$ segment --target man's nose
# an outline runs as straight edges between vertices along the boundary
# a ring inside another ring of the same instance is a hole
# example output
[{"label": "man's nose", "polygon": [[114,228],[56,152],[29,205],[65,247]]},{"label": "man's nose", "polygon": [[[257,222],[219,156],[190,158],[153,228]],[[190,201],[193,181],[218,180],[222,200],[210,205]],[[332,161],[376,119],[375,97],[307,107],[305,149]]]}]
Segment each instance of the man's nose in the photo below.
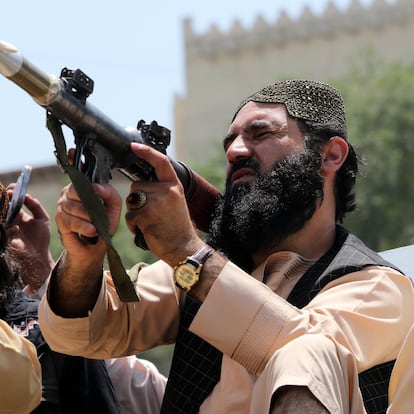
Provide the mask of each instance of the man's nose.
[{"label": "man's nose", "polygon": [[242,158],[250,158],[252,154],[252,146],[248,142],[248,141],[241,136],[237,136],[231,143],[228,147],[226,152],[226,156],[229,162],[232,163]]}]

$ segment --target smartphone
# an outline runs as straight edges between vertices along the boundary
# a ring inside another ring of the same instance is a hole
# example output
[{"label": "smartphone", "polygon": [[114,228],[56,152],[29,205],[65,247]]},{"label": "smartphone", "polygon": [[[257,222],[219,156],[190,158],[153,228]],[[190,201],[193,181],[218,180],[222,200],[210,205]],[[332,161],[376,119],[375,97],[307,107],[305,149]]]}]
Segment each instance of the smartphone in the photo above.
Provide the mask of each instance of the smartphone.
[{"label": "smartphone", "polygon": [[9,208],[7,213],[5,222],[6,226],[12,226],[19,212],[23,205],[26,196],[27,188],[30,178],[32,167],[28,165],[25,165],[22,170],[21,173],[16,182],[10,202]]}]

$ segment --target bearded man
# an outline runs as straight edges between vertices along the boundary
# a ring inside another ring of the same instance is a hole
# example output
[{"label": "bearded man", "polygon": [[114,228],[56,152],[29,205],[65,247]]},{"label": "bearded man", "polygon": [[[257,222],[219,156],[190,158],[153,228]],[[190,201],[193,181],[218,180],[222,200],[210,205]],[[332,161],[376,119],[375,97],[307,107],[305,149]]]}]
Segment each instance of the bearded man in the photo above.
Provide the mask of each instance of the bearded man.
[{"label": "bearded man", "polygon": [[0,182],[0,412],[11,414],[27,414],[36,408],[40,403],[42,394],[41,379],[41,367],[38,361],[35,346],[26,338],[22,336],[11,327],[5,319],[7,315],[9,304],[13,301],[16,290],[21,288],[21,282],[17,269],[10,258],[8,248],[8,226],[6,226],[6,217],[10,206],[9,197],[6,189]]},{"label": "bearded man", "polygon": [[[306,80],[289,80],[275,83],[250,96],[239,105],[224,141],[228,167],[226,189],[214,215],[207,244],[200,235],[191,220],[182,186],[168,158],[145,145],[131,143],[131,150],[154,167],[158,182],[135,181],[126,202],[126,222],[132,232],[141,231],[149,248],[160,260],[152,265],[135,267],[130,272],[140,303],[122,303],[118,298],[110,273],[102,271],[106,249],[103,239],[94,244],[83,244],[79,236],[95,237],[97,232],[72,185],[65,187],[58,202],[56,220],[65,250],[51,275],[47,296],[43,299],[40,310],[41,327],[50,345],[61,352],[97,358],[136,354],[161,344],[175,343],[175,352],[161,410],[164,414],[181,413],[385,413],[390,372],[414,314],[414,292],[410,280],[339,225],[344,216],[355,208],[353,189],[358,169],[357,156],[348,139],[344,104],[339,92],[327,84]],[[108,213],[111,235],[117,230],[122,203],[118,192],[109,184],[94,186]]]}]

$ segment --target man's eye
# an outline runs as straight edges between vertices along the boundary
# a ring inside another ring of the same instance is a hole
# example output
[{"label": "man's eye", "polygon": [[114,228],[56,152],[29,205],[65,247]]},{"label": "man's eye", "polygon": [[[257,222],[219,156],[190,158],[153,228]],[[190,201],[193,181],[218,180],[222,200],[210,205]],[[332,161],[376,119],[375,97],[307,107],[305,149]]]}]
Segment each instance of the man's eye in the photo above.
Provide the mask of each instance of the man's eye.
[{"label": "man's eye", "polygon": [[253,137],[254,140],[260,140],[266,138],[273,133],[270,131],[265,131],[267,132],[262,132],[258,134],[255,134]]}]

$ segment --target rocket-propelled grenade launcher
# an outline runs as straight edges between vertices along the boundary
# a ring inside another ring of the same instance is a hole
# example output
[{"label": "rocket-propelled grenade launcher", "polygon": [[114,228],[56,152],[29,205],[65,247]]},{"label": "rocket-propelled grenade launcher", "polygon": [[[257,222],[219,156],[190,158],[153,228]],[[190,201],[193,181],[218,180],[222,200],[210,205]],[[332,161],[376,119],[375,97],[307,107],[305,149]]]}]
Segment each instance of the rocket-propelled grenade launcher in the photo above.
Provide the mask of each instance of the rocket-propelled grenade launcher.
[{"label": "rocket-propelled grenade launcher", "polygon": [[[125,128],[120,126],[86,100],[93,91],[94,81],[80,70],[62,69],[60,78],[45,73],[25,58],[13,45],[0,40],[0,72],[6,77],[27,92],[35,101],[72,130],[74,134],[75,148],[74,165],[88,176],[92,182],[107,183],[111,177],[111,169],[116,169],[132,180],[157,180],[152,166],[132,153],[130,147],[131,141],[148,145],[165,154],[170,141],[170,130],[159,125],[153,120],[150,125],[140,120],[135,128]],[[195,223],[200,230],[207,232],[215,202],[219,196],[218,190],[184,164],[169,158],[184,188],[190,212]]]}]

